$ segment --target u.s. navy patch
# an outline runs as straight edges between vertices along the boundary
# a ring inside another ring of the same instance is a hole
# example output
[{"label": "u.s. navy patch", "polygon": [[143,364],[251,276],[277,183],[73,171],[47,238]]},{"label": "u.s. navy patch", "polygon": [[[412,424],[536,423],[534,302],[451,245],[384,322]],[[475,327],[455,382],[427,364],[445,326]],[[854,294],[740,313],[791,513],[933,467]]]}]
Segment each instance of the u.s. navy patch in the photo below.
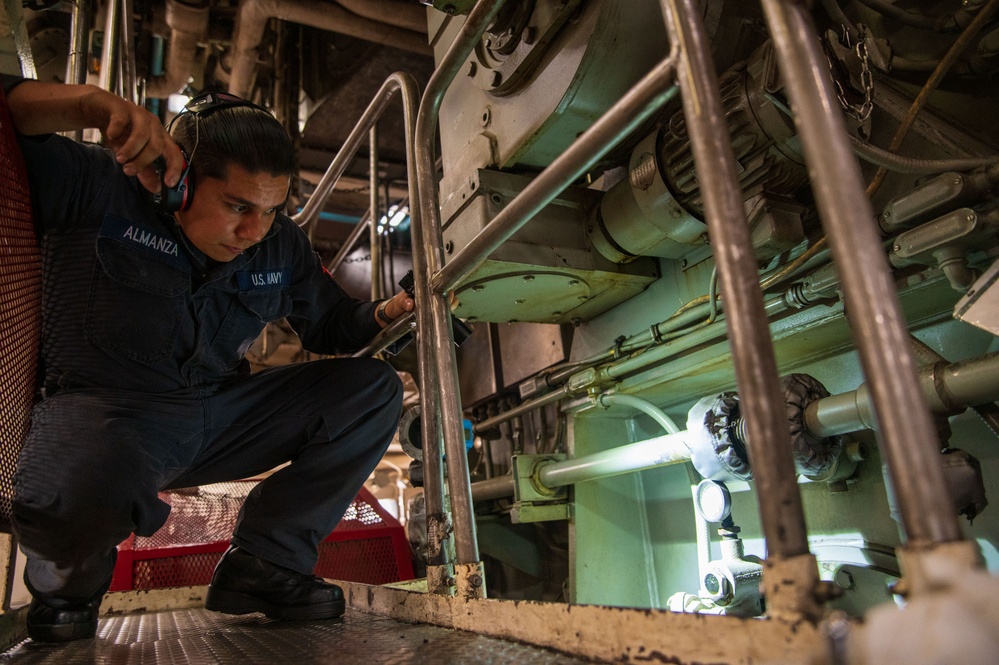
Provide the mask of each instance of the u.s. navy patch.
[{"label": "u.s. navy patch", "polygon": [[290,277],[290,269],[276,269],[274,270],[240,271],[235,273],[236,275],[239,290],[243,291],[263,289],[279,288],[288,285]]},{"label": "u.s. navy patch", "polygon": [[100,236],[114,239],[120,242],[143,249],[174,263],[186,264],[186,260],[181,256],[177,241],[164,229],[152,229],[142,224],[108,214],[104,217],[100,231]]}]

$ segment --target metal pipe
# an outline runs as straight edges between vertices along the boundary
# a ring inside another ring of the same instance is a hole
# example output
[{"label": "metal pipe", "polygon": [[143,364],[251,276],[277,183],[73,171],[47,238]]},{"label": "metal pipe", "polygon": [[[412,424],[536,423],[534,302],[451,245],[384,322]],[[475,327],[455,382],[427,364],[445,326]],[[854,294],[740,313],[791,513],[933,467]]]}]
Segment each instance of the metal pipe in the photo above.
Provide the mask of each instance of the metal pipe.
[{"label": "metal pipe", "polygon": [[473,432],[477,434],[481,434],[500,424],[523,414],[551,403],[559,401],[568,395],[568,391],[564,388],[551,392],[535,399],[524,402],[493,417],[489,418],[477,423],[473,427]]},{"label": "metal pipe", "polygon": [[317,3],[306,0],[241,0],[237,14],[231,53],[231,75],[228,88],[229,93],[246,98],[252,93],[257,57],[257,49],[263,38],[264,29],[269,19],[276,18],[354,37],[425,55],[432,55],[432,50],[427,41],[426,34],[398,28],[361,17],[334,3]]},{"label": "metal pipe", "polygon": [[[919,384],[930,405],[931,411],[941,414],[950,414],[975,406],[999,401],[999,352],[955,363],[935,363],[919,371]],[[869,389],[863,384],[857,390],[817,400],[807,407],[804,414],[804,423],[809,433],[817,437],[822,438],[875,427],[874,409]]]},{"label": "metal pipe", "polygon": [[905,324],[890,271],[875,226],[875,217],[863,184],[858,164],[850,152],[841,111],[831,87],[827,66],[805,6],[785,0],[762,0],[782,75],[787,86],[821,218],[839,271],[846,308],[850,313],[861,362],[871,390],[892,480],[902,508],[903,523],[910,541],[942,542],[962,539],[957,519],[952,511],[937,454],[941,447],[926,402],[918,386]]},{"label": "metal pipe", "polygon": [[[310,240],[314,235],[314,230],[320,213],[337,182],[349,166],[369,131],[382,115],[397,92],[401,92],[403,100],[403,111],[406,122],[406,146],[412,145],[414,141],[411,122],[415,115],[419,97],[417,84],[411,75],[401,72],[396,72],[389,76],[378,91],[345,141],[303,208],[291,218],[301,227],[308,227]],[[412,201],[417,183],[414,173],[409,173],[415,169],[410,162],[408,171],[410,198]]]},{"label": "metal pipe", "polygon": [[371,300],[378,300],[384,297],[381,278],[381,237],[378,222],[380,218],[379,197],[379,183],[378,164],[379,160],[377,140],[378,142],[377,122],[369,129],[369,193],[371,217],[372,221],[369,234],[371,265]]},{"label": "metal pipe", "polygon": [[433,288],[438,291],[449,291],[483,262],[494,251],[565,189],[584,174],[603,156],[668,101],[675,92],[674,83],[676,67],[676,55],[672,54],[634,86],[597,121],[497,214],[495,218],[466,245],[460,249],[442,269],[433,276]]},{"label": "metal pipe", "polygon": [[86,83],[88,57],[89,57],[87,45],[91,15],[91,0],[76,0],[72,3],[71,18],[71,29],[69,51],[67,63],[66,80],[67,84],[82,84]]},{"label": "metal pipe", "polygon": [[353,353],[351,357],[368,357],[380,352],[405,335],[414,331],[416,327],[413,312],[408,312],[385,327],[362,348]]},{"label": "metal pipe", "polygon": [[[419,242],[413,254],[416,295],[417,334],[422,408],[421,424],[425,466],[429,459],[441,460],[441,436],[447,453],[448,479],[452,508],[454,544],[458,564],[475,564],[479,558],[467,465],[449,304],[443,293],[431,291],[430,280],[444,262],[435,162],[435,139],[440,107],[444,94],[487,28],[503,5],[505,0],[478,0],[429,81],[420,106],[416,124],[415,159],[420,197],[410,199],[420,203],[411,210],[414,238]],[[428,516],[443,514],[443,497],[426,486]],[[434,474],[425,467],[425,482]]]},{"label": "metal pipe", "polygon": [[515,496],[515,483],[512,475],[506,475],[470,484],[473,502],[478,502],[503,498]]},{"label": "metal pipe", "polygon": [[611,393],[602,393],[597,400],[600,405],[606,408],[613,404],[627,406],[645,413],[658,423],[670,434],[674,434],[680,431],[679,427],[676,424],[665,412],[647,400],[631,395]]},{"label": "metal pipe", "polygon": [[120,49],[121,3],[117,0],[110,0],[106,6],[104,33],[99,76],[99,87],[107,91],[114,92],[115,78],[117,71],[116,65]]},{"label": "metal pipe", "polygon": [[140,99],[138,81],[136,70],[135,41],[133,34],[133,0],[120,0],[123,19],[120,24],[121,34],[120,42],[122,50],[120,58],[121,71],[120,80],[124,98],[141,106],[145,100]]},{"label": "metal pipe", "polygon": [[[91,0],[75,0],[72,5],[71,16],[71,29],[69,50],[65,80],[69,84],[85,84],[87,76],[87,66],[89,57],[88,46],[89,29],[91,20]],[[82,140],[83,130],[75,130],[64,135],[78,142]]]},{"label": "metal pipe", "polygon": [[710,47],[695,0],[661,0],[670,41],[680,48],[679,78],[684,110],[699,182],[705,195],[705,214],[716,259],[720,288],[726,302],[726,321],[737,385],[748,424],[762,527],[770,555],[786,558],[809,553],[803,511],[796,479],[784,401],[780,392],[776,362],[766,314],[727,125],[721,104],[717,75],[709,56]]},{"label": "metal pipe", "polygon": [[556,488],[581,482],[593,480],[690,461],[690,452],[686,444],[687,432],[682,431],[633,443],[607,450],[559,462],[552,462],[539,467],[537,474],[541,484],[549,488]]},{"label": "metal pipe", "polygon": [[327,266],[327,270],[333,275],[350,252],[371,223],[371,214],[369,211],[355,226],[352,232],[344,242],[335,256]]}]

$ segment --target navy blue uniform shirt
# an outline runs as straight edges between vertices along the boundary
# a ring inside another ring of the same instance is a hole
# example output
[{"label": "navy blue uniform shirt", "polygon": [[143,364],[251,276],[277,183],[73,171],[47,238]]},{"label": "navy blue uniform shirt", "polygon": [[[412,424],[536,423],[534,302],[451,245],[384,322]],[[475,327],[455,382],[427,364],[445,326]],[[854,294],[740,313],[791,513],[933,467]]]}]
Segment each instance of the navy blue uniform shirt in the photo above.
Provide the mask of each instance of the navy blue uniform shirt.
[{"label": "navy blue uniform shirt", "polygon": [[134,177],[125,176],[111,153],[99,147],[79,144],[58,135],[20,138],[28,170],[35,216],[42,239],[44,279],[42,352],[47,389],[110,388],[142,392],[205,395],[249,370],[243,355],[268,322],[286,317],[307,350],[327,355],[359,348],[380,330],[374,318],[374,303],[350,298],[324,269],[302,229],[281,213],[263,241],[227,263],[216,264],[188,242],[176,220],[153,209],[151,197]]}]

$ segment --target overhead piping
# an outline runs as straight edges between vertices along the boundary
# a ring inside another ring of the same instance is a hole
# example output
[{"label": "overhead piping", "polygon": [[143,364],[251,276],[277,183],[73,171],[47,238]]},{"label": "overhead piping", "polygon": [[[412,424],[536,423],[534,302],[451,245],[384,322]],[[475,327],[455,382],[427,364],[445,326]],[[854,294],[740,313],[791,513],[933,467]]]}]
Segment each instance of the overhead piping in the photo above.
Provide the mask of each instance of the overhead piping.
[{"label": "overhead piping", "polygon": [[167,63],[163,74],[147,80],[146,93],[147,98],[164,98],[181,91],[187,84],[193,73],[198,44],[206,39],[209,20],[209,4],[205,2],[192,3],[179,0],[168,0],[166,7],[166,23],[170,31]]},{"label": "overhead piping", "polygon": [[231,56],[231,75],[228,89],[230,93],[245,98],[251,96],[257,58],[257,48],[262,40],[268,19],[275,18],[320,29],[339,33],[425,55],[432,55],[432,50],[428,43],[426,34],[401,28],[357,15],[335,3],[318,3],[305,0],[241,0],[237,14]]}]

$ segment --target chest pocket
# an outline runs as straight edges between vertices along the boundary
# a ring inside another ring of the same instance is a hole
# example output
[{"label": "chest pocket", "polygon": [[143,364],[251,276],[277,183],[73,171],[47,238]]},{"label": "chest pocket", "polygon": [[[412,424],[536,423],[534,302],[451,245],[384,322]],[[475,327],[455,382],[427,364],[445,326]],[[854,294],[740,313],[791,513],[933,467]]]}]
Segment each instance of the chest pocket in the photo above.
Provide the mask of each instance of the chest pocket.
[{"label": "chest pocket", "polygon": [[292,302],[286,286],[274,286],[266,288],[254,288],[239,291],[235,294],[222,323],[211,345],[212,351],[222,368],[228,370],[239,364],[250,347],[263,330],[266,323],[279,320],[292,312]]},{"label": "chest pocket", "polygon": [[92,280],[85,323],[87,335],[94,344],[113,354],[148,364],[155,364],[167,358],[174,350],[182,322],[185,292],[190,289],[190,271],[188,267],[169,263],[142,249],[107,237],[99,237],[97,243],[98,260]]}]

